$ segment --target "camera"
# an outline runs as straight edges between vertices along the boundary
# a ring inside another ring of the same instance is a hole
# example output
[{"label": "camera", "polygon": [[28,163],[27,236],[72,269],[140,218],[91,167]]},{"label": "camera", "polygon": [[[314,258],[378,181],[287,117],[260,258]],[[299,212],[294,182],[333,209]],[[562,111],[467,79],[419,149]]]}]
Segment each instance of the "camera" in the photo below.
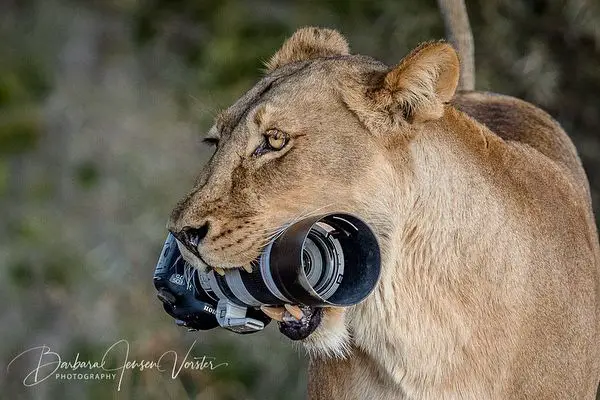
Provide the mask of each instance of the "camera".
[{"label": "camera", "polygon": [[208,330],[219,326],[238,333],[252,333],[263,329],[271,320],[259,308],[263,305],[274,306],[293,304],[316,307],[331,306],[345,307],[359,303],[369,295],[377,284],[380,273],[380,252],[377,240],[373,232],[365,222],[350,214],[337,213],[306,218],[284,227],[281,234],[269,243],[255,262],[251,273],[237,268],[225,270],[224,276],[217,274],[209,265],[201,271],[192,267],[181,256],[174,235],[168,234],[154,274],[154,284],[165,311],[175,318],[177,324],[196,330]]}]

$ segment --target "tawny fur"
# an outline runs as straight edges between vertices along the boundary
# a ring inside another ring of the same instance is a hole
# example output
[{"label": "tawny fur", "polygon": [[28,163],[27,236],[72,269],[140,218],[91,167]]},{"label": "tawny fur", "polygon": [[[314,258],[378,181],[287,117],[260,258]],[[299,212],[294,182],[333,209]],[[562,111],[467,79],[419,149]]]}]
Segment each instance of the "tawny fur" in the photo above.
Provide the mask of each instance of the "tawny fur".
[{"label": "tawny fur", "polygon": [[[216,152],[191,191],[174,209],[168,226],[173,232],[210,222],[208,234],[197,250],[214,267],[230,268],[250,263],[277,227],[305,215],[335,210],[354,213],[374,227],[382,249],[382,277],[374,293],[359,305],[346,309],[325,310],[324,322],[303,343],[311,355],[309,398],[319,399],[593,399],[600,375],[600,253],[587,180],[572,142],[558,124],[538,108],[511,97],[473,92],[454,94],[458,80],[458,61],[453,49],[445,43],[428,43],[418,48],[393,69],[365,56],[345,55],[344,49],[330,44],[339,34],[326,31],[310,40],[294,35],[273,58],[270,74],[223,113],[209,135],[221,138]],[[268,129],[279,129],[291,137],[283,151],[254,155]]]}]

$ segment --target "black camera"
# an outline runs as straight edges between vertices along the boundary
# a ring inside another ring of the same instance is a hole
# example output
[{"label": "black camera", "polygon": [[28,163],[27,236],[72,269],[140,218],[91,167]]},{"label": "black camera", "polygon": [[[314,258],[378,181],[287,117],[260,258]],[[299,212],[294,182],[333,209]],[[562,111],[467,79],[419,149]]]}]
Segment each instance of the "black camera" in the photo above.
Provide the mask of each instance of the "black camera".
[{"label": "black camera", "polygon": [[359,303],[371,293],[377,283],[380,273],[380,252],[376,237],[368,225],[353,215],[345,214],[329,214],[308,218],[289,225],[278,237],[266,246],[251,273],[238,269],[226,269],[223,277],[208,266],[201,272],[183,260],[174,235],[168,235],[154,275],[154,284],[166,312],[176,319],[177,324],[193,329],[206,330],[220,326],[238,333],[252,333],[260,330],[271,321],[259,308],[263,305],[274,306],[289,304],[317,307],[328,306],[349,306]]}]

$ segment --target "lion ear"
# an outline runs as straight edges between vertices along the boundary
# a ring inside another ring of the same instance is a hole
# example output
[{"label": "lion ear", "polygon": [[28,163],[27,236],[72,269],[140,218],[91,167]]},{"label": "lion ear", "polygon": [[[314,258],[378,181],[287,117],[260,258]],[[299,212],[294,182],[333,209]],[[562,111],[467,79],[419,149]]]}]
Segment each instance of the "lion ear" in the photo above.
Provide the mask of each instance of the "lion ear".
[{"label": "lion ear", "polygon": [[417,122],[440,118],[443,113],[443,103],[448,102],[454,95],[458,84],[459,74],[459,61],[456,51],[448,44],[444,42],[430,42],[421,45],[414,50],[396,66],[386,72],[379,81],[379,86],[371,89],[371,100],[376,102],[375,107],[380,110],[387,110],[392,113],[400,111],[404,119],[409,122]]},{"label": "lion ear", "polygon": [[314,27],[306,27],[298,30],[288,39],[284,43],[280,49],[276,52],[266,64],[268,73],[280,67],[293,62],[306,60],[323,57],[345,55],[349,54],[349,47],[347,42],[343,36],[338,32],[334,30]]}]

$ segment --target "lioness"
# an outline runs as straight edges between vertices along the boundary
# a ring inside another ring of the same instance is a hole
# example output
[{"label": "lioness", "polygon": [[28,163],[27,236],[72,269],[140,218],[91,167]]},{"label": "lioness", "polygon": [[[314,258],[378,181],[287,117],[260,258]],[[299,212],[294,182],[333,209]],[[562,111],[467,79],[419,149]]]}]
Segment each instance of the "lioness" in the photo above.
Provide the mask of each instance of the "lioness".
[{"label": "lioness", "polygon": [[[393,68],[366,56],[352,55],[344,38],[337,31],[306,27],[296,32],[268,62],[268,74],[217,118],[206,139],[217,147],[193,188],[173,210],[168,227],[182,242],[181,249],[188,261],[197,265],[198,257],[215,269],[249,267],[275,229],[305,214],[346,211],[359,216],[375,229],[382,251],[382,276],[376,289],[362,304],[346,309],[324,308],[320,325],[302,341],[310,353],[309,398],[316,399],[593,399],[600,375],[600,251],[587,180],[573,144],[557,122],[535,106],[508,96],[474,92],[456,93],[460,65],[455,49],[445,42],[429,42],[418,47]],[[265,308],[265,312],[278,319],[282,310]],[[280,323],[281,332],[286,333],[286,323]]]}]

